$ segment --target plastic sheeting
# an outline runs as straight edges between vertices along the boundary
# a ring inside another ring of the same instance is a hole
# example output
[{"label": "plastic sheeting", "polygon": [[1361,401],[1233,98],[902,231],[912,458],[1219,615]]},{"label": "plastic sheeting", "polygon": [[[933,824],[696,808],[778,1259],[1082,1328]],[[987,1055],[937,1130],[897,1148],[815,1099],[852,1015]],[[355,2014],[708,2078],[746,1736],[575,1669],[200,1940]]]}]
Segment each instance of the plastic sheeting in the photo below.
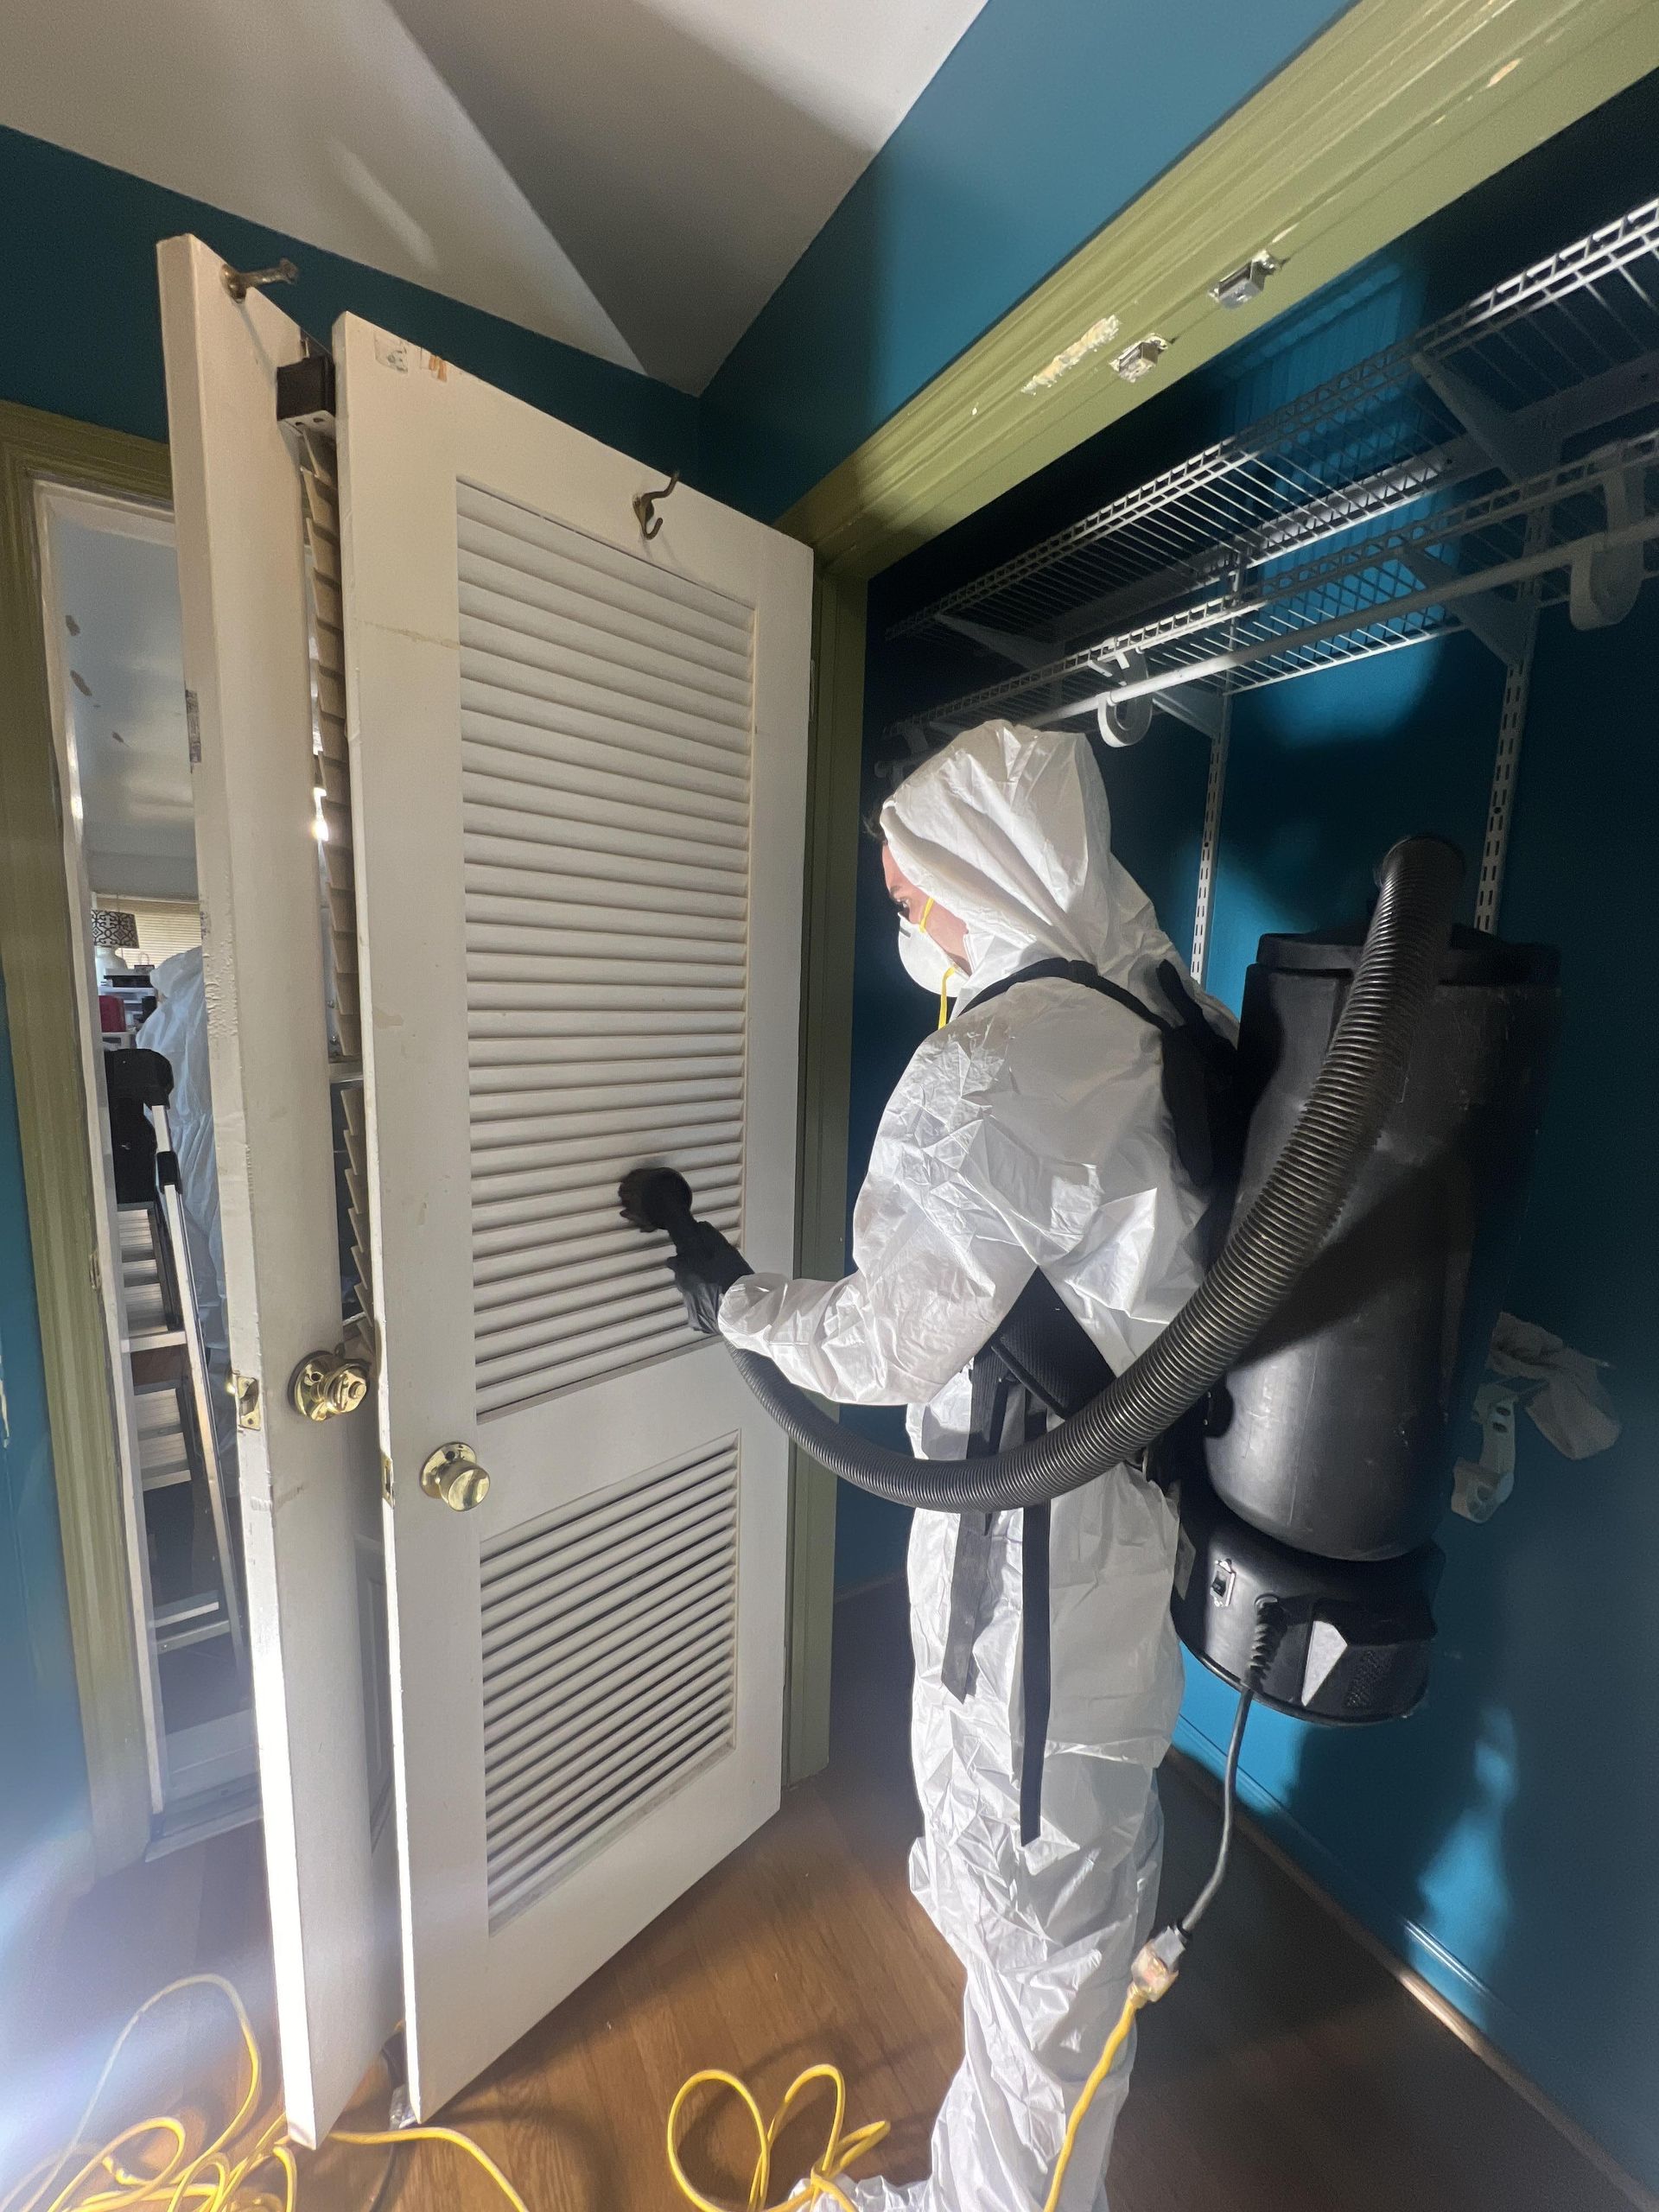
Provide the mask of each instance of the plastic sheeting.
[{"label": "plastic sheeting", "polygon": [[[966,734],[919,769],[887,802],[882,826],[904,874],[967,925],[969,968],[953,1020],[918,1049],[883,1117],[853,1224],[854,1273],[835,1284],[747,1277],[724,1298],[721,1325],[732,1342],[769,1355],[791,1380],[843,1403],[906,1403],[912,1442],[929,1457],[960,1456],[969,1418],[967,1364],[1040,1266],[1115,1369],[1141,1352],[1197,1285],[1202,1198],[1180,1175],[1162,1095],[1158,1042],[1146,1023],[1098,995],[1058,980],[1033,983],[974,1011],[975,993],[1042,957],[1080,959],[1157,1005],[1156,966],[1175,957],[1143,893],[1110,855],[1107,796],[1085,740],[994,722]],[[1052,1685],[1039,1836],[1020,1845],[1021,1517],[1000,1516],[993,1528],[992,1605],[976,1645],[974,1687],[960,1702],[941,1686],[958,1520],[918,1513],[908,1561],[917,1671],[912,1745],[925,1830],[912,1857],[912,1888],[965,1967],[964,2060],[935,2126],[931,2178],[904,2190],[865,2180],[851,2193],[870,2212],[1028,2212],[1043,2201],[1070,2111],[1121,2008],[1133,1954],[1151,1928],[1162,1838],[1154,1777],[1179,1713],[1183,1674],[1167,1608],[1178,1531],[1167,1502],[1131,1470],[1120,1467],[1053,1505],[1050,1542]],[[1095,2102],[1069,2177],[1063,2212],[1103,2205],[1103,2171],[1130,2072],[1126,2060]]]},{"label": "plastic sheeting", "polygon": [[1557,1452],[1573,1461],[1586,1459],[1610,1448],[1619,1439],[1621,1426],[1612,1402],[1599,1377],[1607,1363],[1576,1351],[1554,1333],[1506,1313],[1500,1314],[1488,1356],[1491,1370],[1522,1385],[1517,1394],[1531,1420]]}]

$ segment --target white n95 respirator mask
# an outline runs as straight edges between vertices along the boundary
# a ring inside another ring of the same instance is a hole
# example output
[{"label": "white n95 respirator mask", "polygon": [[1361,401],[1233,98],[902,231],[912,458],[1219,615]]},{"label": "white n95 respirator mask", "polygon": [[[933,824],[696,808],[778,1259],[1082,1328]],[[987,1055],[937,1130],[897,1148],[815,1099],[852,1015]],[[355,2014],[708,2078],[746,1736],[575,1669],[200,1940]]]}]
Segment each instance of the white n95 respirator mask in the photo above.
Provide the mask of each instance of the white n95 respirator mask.
[{"label": "white n95 respirator mask", "polygon": [[899,947],[900,960],[907,974],[921,988],[936,995],[942,992],[953,998],[964,981],[945,952],[926,932],[907,918],[901,918],[899,924]]}]

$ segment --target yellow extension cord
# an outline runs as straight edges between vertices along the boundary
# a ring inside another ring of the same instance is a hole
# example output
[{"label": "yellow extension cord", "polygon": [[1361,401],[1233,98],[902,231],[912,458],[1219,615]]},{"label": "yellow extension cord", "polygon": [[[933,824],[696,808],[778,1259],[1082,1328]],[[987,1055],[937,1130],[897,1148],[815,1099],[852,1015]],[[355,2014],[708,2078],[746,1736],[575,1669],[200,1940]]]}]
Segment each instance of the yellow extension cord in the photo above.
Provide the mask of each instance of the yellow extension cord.
[{"label": "yellow extension cord", "polygon": [[[201,1974],[170,1983],[142,2005],[119,2034],[65,2151],[34,2168],[0,2202],[0,2212],[296,2212],[298,2170],[280,2104],[263,2121],[257,2119],[263,2070],[257,2043],[244,2004],[233,1986],[217,1975]],[[237,2020],[247,2060],[247,2082],[234,2116],[217,2134],[193,2153],[185,2124],[174,2114],[151,2115],[124,2128],[100,2146],[86,2145],[83,2138],[124,2047],[142,2020],[167,1999],[190,1989],[214,1989],[226,1999]],[[356,2145],[402,2145],[420,2141],[446,2142],[467,2152],[488,2174],[514,2212],[528,2212],[521,2197],[487,2154],[465,2134],[442,2126],[416,2126],[395,2131],[337,2131],[328,2140]],[[79,2157],[81,2162],[59,2187],[64,2171]]]},{"label": "yellow extension cord", "polygon": [[[683,2196],[699,2212],[732,2212],[732,2209],[701,2192],[686,2175],[679,2156],[681,2114],[689,2099],[700,2087],[714,2083],[738,2094],[752,2117],[759,2148],[745,2212],[805,2212],[805,2208],[827,2202],[851,2212],[857,2209],[838,2182],[853,2163],[887,2136],[888,2122],[875,2121],[843,2136],[847,2087],[839,2069],[819,2063],[798,2076],[768,2125],[752,2092],[740,2078],[721,2069],[704,2069],[689,2078],[677,2093],[668,2115],[666,2134],[668,2164]],[[824,2152],[802,2188],[774,2206],[767,2203],[772,2151],[801,2094],[819,2080],[832,2083],[836,2104]],[[1056,2212],[1080,2126],[1127,2039],[1136,2012],[1152,1999],[1150,1991],[1132,1982],[1122,2012],[1071,2113],[1042,2212]]]},{"label": "yellow extension cord", "polygon": [[[296,2212],[297,2167],[281,2106],[257,2120],[263,2071],[257,2041],[241,1998],[230,1981],[204,1974],[174,1981],[145,2001],[122,2028],[65,2150],[32,2168],[0,2201],[0,2212]],[[153,2114],[130,2125],[99,2146],[82,2141],[125,2046],[143,2019],[169,1999],[193,1989],[213,1989],[226,1999],[238,2024],[247,2062],[247,2079],[236,2112],[218,2133],[192,2152],[187,2125],[175,2114]],[[680,2158],[681,2118],[689,2099],[711,2083],[737,2094],[749,2113],[759,2145],[746,2212],[799,2212],[823,2202],[856,2212],[839,2182],[852,2164],[887,2139],[890,2125],[878,2120],[844,2134],[847,2087],[839,2069],[819,2063],[798,2076],[768,2125],[752,2092],[740,2078],[721,2069],[703,2069],[683,2083],[670,2108],[666,2133],[668,2164],[683,2198],[700,2212],[731,2212],[690,2182]],[[775,2206],[767,2204],[773,2149],[801,2097],[821,2081],[832,2085],[835,2107],[824,2151],[802,2188]],[[1150,1993],[1132,1983],[1121,2015],[1071,2113],[1043,2210],[1055,2212],[1080,2126]],[[443,2142],[464,2152],[484,2170],[513,2212],[528,2212],[521,2196],[481,2147],[459,2130],[428,2126],[384,2131],[335,2131],[327,2140],[358,2146],[403,2146],[419,2141]]]}]

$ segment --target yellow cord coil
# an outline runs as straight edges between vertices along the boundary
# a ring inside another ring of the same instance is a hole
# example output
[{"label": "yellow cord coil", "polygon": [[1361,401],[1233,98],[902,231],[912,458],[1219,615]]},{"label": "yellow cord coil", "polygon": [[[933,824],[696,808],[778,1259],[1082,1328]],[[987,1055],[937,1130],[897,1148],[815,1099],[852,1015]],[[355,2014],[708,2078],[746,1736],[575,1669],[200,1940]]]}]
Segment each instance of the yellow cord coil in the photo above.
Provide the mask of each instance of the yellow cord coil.
[{"label": "yellow cord coil", "polygon": [[[682,2196],[699,2212],[734,2212],[734,2209],[702,2192],[686,2175],[680,2156],[682,2116],[690,2098],[702,2087],[713,2084],[735,2094],[746,2107],[753,2126],[758,2150],[745,2212],[805,2212],[805,2208],[828,2203],[854,2212],[856,2205],[838,2183],[850,2166],[888,2136],[889,2123],[878,2120],[844,2135],[846,2084],[839,2069],[819,2063],[797,2076],[769,2124],[751,2090],[739,2077],[721,2069],[704,2069],[689,2078],[676,2094],[668,2116],[666,2136],[668,2164]],[[792,2194],[773,2204],[768,2202],[772,2159],[776,2143],[804,2094],[820,2080],[832,2084],[836,2103],[825,2149],[805,2183]],[[1042,2212],[1056,2212],[1081,2125],[1127,2040],[1136,2012],[1150,2000],[1150,1992],[1132,1983],[1118,2019],[1070,2118]]]},{"label": "yellow cord coil", "polygon": [[[199,1974],[172,1982],[140,2005],[118,2036],[65,2151],[32,2169],[0,2202],[0,2212],[296,2212],[298,2171],[281,2105],[259,2119],[263,2068],[257,2042],[242,1999],[231,1983],[217,1975]],[[123,2050],[143,2020],[170,1998],[194,1989],[212,1989],[223,1996],[235,2017],[247,2061],[245,2085],[234,2114],[219,2132],[193,2152],[185,2122],[172,2114],[154,2115],[133,2123],[99,2146],[83,2141]],[[416,2126],[385,2132],[338,2132],[328,2139],[350,2145],[399,2146],[419,2141],[445,2142],[462,2150],[482,2167],[514,2212],[528,2212],[522,2199],[493,2160],[468,2137],[448,2127]]]},{"label": "yellow cord coil", "polygon": [[[703,2085],[716,2084],[735,2094],[747,2107],[755,2131],[758,2150],[746,2212],[798,2212],[800,2208],[827,2202],[850,2212],[856,2209],[837,2183],[849,2167],[887,2137],[889,2123],[879,2120],[843,2135],[847,2087],[839,2069],[821,2063],[807,2069],[794,2081],[768,2125],[753,2093],[741,2079],[721,2069],[703,2069],[683,2084],[670,2109],[666,2131],[668,2164],[683,2196],[700,2212],[729,2212],[728,2208],[701,2192],[685,2174],[679,2155],[681,2115],[690,2096]],[[767,2205],[772,2157],[777,2141],[803,2094],[822,2080],[833,2085],[835,2107],[824,2152],[803,2187],[775,2206]]]}]

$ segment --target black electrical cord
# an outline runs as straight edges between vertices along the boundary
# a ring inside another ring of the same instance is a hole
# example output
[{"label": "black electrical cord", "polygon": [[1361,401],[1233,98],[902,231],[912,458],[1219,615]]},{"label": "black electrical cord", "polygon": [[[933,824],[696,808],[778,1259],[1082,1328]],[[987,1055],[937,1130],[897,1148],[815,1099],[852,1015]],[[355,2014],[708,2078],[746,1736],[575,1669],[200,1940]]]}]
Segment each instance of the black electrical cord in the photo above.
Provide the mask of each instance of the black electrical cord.
[{"label": "black electrical cord", "polygon": [[1195,1901],[1178,1924],[1182,1938],[1189,1939],[1222,1886],[1229,1862],[1235,1825],[1237,1771],[1246,1724],[1253,1701],[1254,1691],[1248,1687],[1241,1689],[1224,1771],[1222,1788],[1223,1821],[1221,1838],[1212,1871]]},{"label": "black electrical cord", "polygon": [[[1395,845],[1379,866],[1377,903],[1318,1079],[1290,1138],[1204,1281],[1146,1352],[1078,1413],[1034,1440],[995,1454],[933,1463],[879,1445],[841,1426],[764,1357],[732,1348],[740,1373],[779,1425],[828,1470],[899,1505],[957,1512],[1010,1510],[1048,1502],[1139,1453],[1207,1393],[1254,1344],[1327,1239],[1402,1087],[1413,1039],[1435,986],[1464,868],[1456,849],[1435,837],[1412,837]],[[625,1214],[638,1225],[690,1235],[690,1192],[671,1170],[634,1170],[621,1189]]]},{"label": "black electrical cord", "polygon": [[1223,1827],[1217,1853],[1211,1876],[1178,1927],[1182,1940],[1189,1939],[1221,1888],[1229,1864],[1236,1818],[1237,1774],[1245,1729],[1255,1694],[1264,1681],[1292,1622],[1285,1605],[1273,1598],[1257,1599],[1255,1630],[1225,1758],[1222,1787]]}]

